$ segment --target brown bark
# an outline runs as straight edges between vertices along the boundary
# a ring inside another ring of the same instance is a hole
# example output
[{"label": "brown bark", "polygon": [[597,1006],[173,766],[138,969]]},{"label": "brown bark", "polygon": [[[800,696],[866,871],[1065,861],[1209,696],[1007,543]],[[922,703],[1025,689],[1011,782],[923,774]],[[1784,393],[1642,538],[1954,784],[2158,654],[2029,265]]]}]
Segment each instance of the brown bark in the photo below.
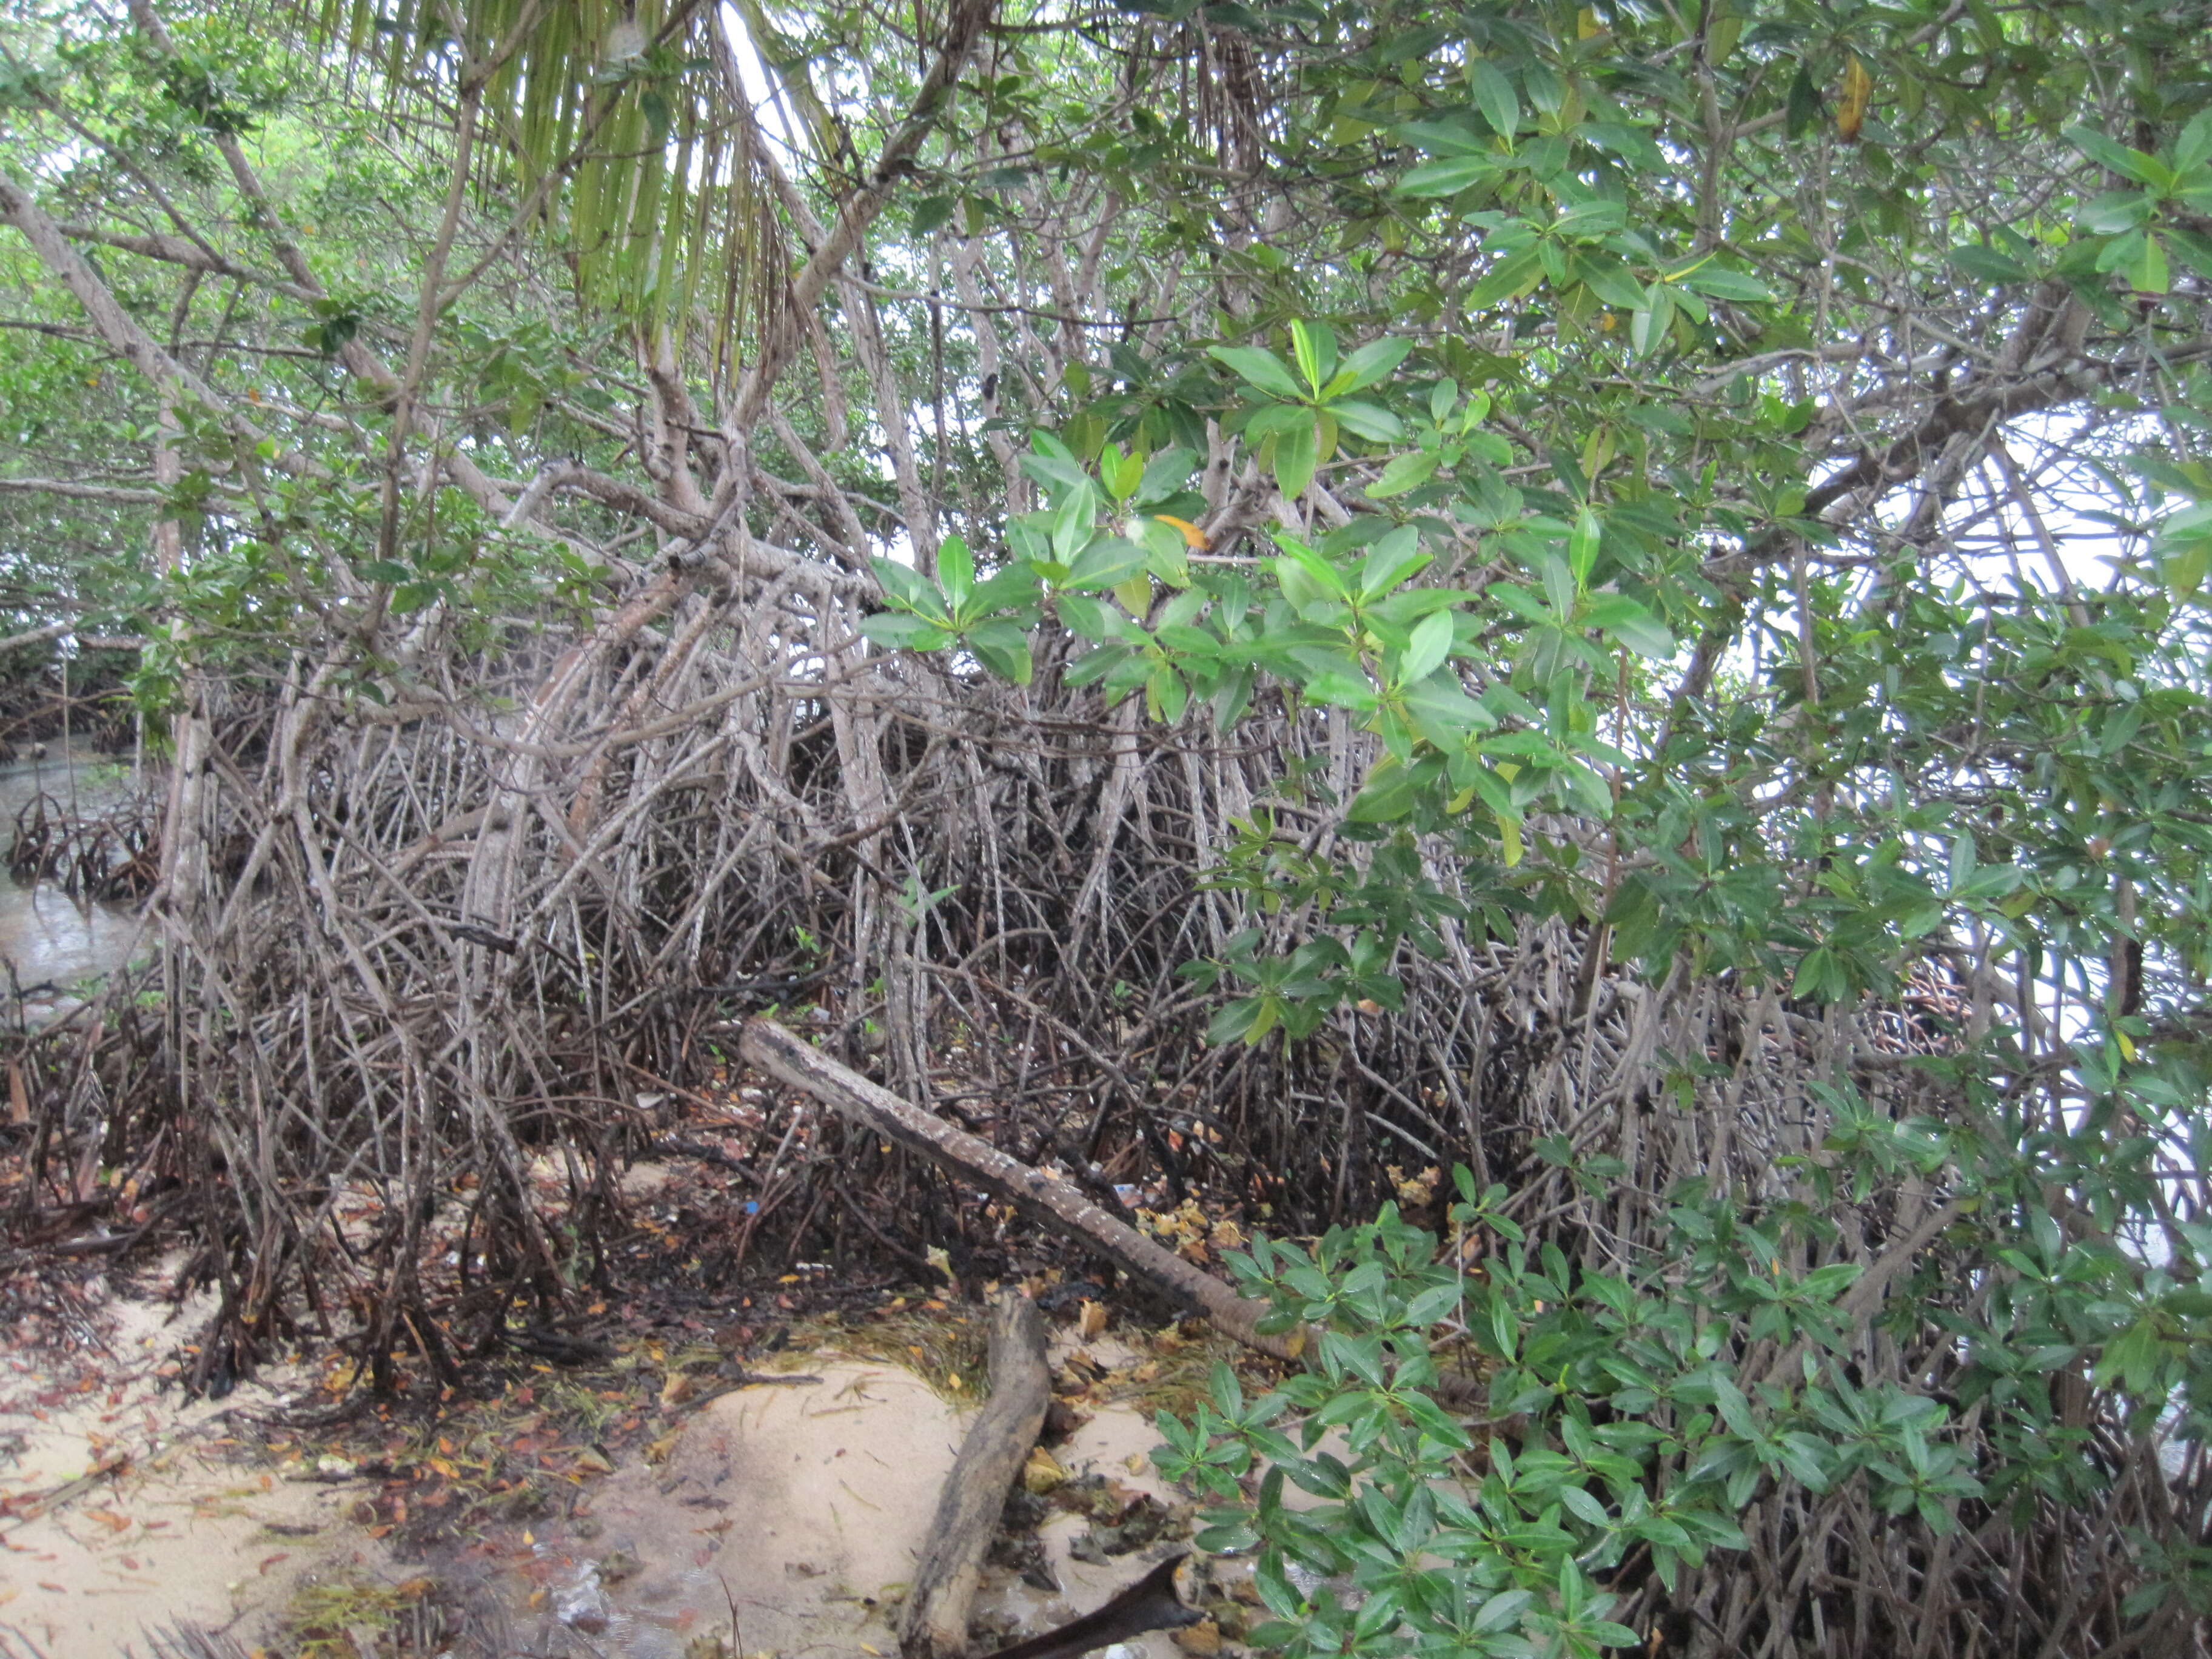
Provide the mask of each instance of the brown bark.
[{"label": "brown bark", "polygon": [[1043,1322],[1034,1304],[1017,1290],[1006,1289],[995,1299],[990,1334],[990,1397],[967,1436],[941,1490],[928,1543],[911,1589],[900,1635],[904,1659],[957,1659],[967,1651],[969,1620],[984,1557],[998,1527],[1007,1496],[1042,1429],[1050,1395]]},{"label": "brown bark", "polygon": [[1279,1358],[1293,1359],[1303,1348],[1302,1334],[1262,1334],[1256,1326],[1267,1310],[1111,1216],[1066,1182],[1054,1178],[927,1113],[813,1048],[796,1035],[763,1018],[744,1022],[740,1045],[744,1059],[891,1141],[921,1155],[1012,1205],[1032,1221],[1076,1237],[1128,1273],[1243,1344]]}]

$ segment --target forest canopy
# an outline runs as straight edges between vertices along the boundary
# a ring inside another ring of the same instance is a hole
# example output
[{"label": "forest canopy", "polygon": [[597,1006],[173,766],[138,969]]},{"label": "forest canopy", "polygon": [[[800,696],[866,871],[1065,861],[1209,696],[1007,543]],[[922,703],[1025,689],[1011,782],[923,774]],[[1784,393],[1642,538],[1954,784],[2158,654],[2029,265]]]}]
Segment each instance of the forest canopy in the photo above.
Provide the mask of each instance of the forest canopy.
[{"label": "forest canopy", "polygon": [[[222,1297],[191,1380],[202,1386],[311,1334],[358,1355],[365,1388],[442,1382],[605,1273],[646,1091],[694,1088],[733,1013],[810,1010],[827,1047],[1030,1163],[1233,1194],[1257,1245],[1243,1271],[1322,1335],[1309,1372],[1254,1402],[1230,1384],[1165,1454],[1217,1489],[1216,1547],[1263,1542],[1264,1646],[1333,1652],[2063,1655],[2198,1652],[2212,1607],[2206,974],[2212,966],[2212,7],[2138,3],[1280,4],[459,0],[13,4],[0,27],[0,605],[27,670],[105,675],[111,730],[162,760],[154,964],[84,1023],[22,1036],[26,1215],[81,1162],[142,1169]],[[769,1159],[726,1273],[798,1255],[1004,1243],[941,1176],[826,1126],[799,1159]],[[1220,1474],[1267,1458],[1325,1503],[1320,1522]],[[428,1249],[434,1194],[468,1193],[469,1249]],[[1274,1426],[1285,1412],[1347,1435],[1352,1466]],[[349,1234],[337,1195],[368,1192],[381,1219]],[[550,1148],[568,1174],[556,1205],[528,1176]],[[1300,1589],[1286,1562],[1361,1592]]]}]

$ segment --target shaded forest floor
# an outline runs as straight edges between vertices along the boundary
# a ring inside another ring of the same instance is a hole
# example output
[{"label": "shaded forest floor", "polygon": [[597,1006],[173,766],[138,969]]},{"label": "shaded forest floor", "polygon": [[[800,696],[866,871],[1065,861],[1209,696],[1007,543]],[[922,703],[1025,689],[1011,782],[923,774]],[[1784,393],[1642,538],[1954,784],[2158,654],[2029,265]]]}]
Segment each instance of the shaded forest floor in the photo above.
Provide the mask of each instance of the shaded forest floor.
[{"label": "shaded forest floor", "polygon": [[[427,1366],[401,1367],[393,1398],[368,1398],[347,1356],[305,1351],[212,1400],[186,1402],[180,1387],[207,1293],[173,1297],[175,1266],[150,1239],[121,1261],[16,1255],[0,1292],[19,1344],[0,1375],[0,1654],[9,1659],[240,1652],[277,1659],[407,1659],[450,1651],[687,1659],[817,1650],[895,1653],[890,1622],[987,1370],[981,1297],[1006,1280],[1019,1281],[1048,1315],[1054,1395],[1045,1432],[995,1545],[975,1632],[979,1646],[1060,1623],[1096,1605],[1192,1531],[1192,1504],[1150,1468],[1153,1410],[1189,1408],[1217,1360],[1251,1372],[1269,1364],[1203,1328],[1168,1324],[1075,1251],[990,1212],[979,1196],[946,1194],[969,1237],[916,1248],[879,1222],[846,1261],[740,1261],[758,1219],[763,1160],[805,1157],[810,1116],[750,1076],[720,1073],[710,1090],[644,1100],[659,1126],[649,1153],[623,1178],[632,1226],[607,1249],[569,1323],[510,1328],[506,1350],[471,1362],[464,1387],[436,1387]],[[1232,1202],[1126,1188],[1148,1231],[1206,1267],[1243,1237]],[[1224,1583],[1206,1592],[1215,1617],[1190,1631],[1146,1638],[1159,1659],[1215,1653],[1243,1631],[1249,1589]]]}]

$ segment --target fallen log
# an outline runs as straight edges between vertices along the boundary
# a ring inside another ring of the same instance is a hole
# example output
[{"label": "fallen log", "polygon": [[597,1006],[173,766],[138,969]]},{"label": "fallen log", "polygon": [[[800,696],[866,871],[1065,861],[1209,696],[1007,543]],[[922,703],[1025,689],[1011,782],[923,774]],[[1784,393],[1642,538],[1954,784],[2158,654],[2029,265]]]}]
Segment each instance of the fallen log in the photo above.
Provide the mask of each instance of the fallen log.
[{"label": "fallen log", "polygon": [[994,1306],[989,1338],[989,1398],[964,1438],[955,1464],[942,1486],[928,1542],[909,1593],[900,1634],[903,1659],[963,1659],[968,1650],[968,1626],[983,1559],[998,1527],[1008,1495],[1042,1430],[1050,1395],[1044,1324],[1034,1304],[1016,1289],[1001,1290]]},{"label": "fallen log", "polygon": [[956,1176],[1011,1203],[1029,1219],[1079,1239],[1119,1267],[1238,1341],[1279,1359],[1295,1359],[1303,1348],[1304,1333],[1262,1334],[1257,1322],[1268,1310],[1110,1215],[1069,1184],[1022,1163],[832,1060],[785,1028],[763,1018],[752,1018],[741,1026],[740,1051],[745,1060],[894,1143],[927,1158]]}]

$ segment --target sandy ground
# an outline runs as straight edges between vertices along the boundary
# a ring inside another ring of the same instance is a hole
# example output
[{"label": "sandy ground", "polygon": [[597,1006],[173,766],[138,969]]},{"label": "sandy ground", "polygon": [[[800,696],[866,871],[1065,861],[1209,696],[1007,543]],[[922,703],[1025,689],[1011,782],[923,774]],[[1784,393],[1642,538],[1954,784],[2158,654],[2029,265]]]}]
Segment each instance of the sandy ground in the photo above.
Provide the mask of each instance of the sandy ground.
[{"label": "sandy ground", "polygon": [[[941,1485],[965,1431],[965,1416],[912,1374],[893,1366],[824,1357],[808,1364],[817,1382],[750,1387],[713,1401],[694,1414],[659,1466],[627,1465],[598,1485],[580,1516],[532,1532],[514,1546],[483,1545],[453,1567],[509,1611],[507,1638],[526,1653],[626,1659],[681,1659],[701,1638],[719,1637],[742,1656],[895,1656],[896,1605],[927,1540]],[[1089,1611],[1143,1572],[1145,1558],[1132,1556],[1102,1567],[1073,1560],[1067,1547],[1085,1528],[1075,1516],[1054,1516],[1041,1532],[1063,1594],[1046,1597],[1002,1570],[989,1570],[980,1611],[1012,1617],[1024,1632],[1042,1630]],[[1169,1496],[1152,1471],[1134,1472],[1158,1437],[1135,1410],[1112,1407],[1097,1413],[1057,1454],[1072,1474],[1102,1472],[1133,1488]],[[1151,1659],[1170,1659],[1177,1650],[1163,1637],[1138,1646]]]},{"label": "sandy ground", "polygon": [[112,1356],[88,1359],[82,1377],[58,1382],[50,1368],[21,1354],[0,1358],[0,1655],[11,1659],[103,1659],[147,1650],[147,1632],[182,1620],[229,1632],[250,1650],[264,1639],[303,1574],[351,1568],[378,1573],[386,1565],[376,1547],[339,1513],[351,1496],[345,1486],[293,1478],[243,1460],[230,1427],[238,1413],[273,1409],[287,1379],[277,1374],[242,1387],[224,1401],[185,1403],[155,1373],[179,1339],[164,1305],[118,1299],[106,1340]]},{"label": "sandy ground", "polygon": [[[351,1575],[389,1583],[428,1570],[460,1587],[495,1650],[560,1659],[696,1659],[721,1640],[746,1659],[895,1656],[896,1606],[929,1534],[939,1491],[966,1429],[966,1414],[903,1368],[823,1354],[805,1362],[815,1381],[749,1386],[699,1407],[653,1463],[632,1460],[591,1486],[571,1516],[500,1531],[432,1562],[399,1565],[347,1516],[366,1490],[359,1480],[319,1480],[308,1465],[249,1461],[236,1434],[237,1415],[275,1408],[288,1379],[269,1376],[218,1403],[185,1403],[157,1376],[181,1329],[159,1304],[117,1301],[107,1357],[88,1359],[82,1378],[63,1380],[27,1357],[0,1357],[0,1659],[149,1659],[149,1631],[183,1620],[231,1633],[247,1651],[286,1655],[279,1621],[295,1591],[308,1578]],[[1060,1595],[1037,1591],[1006,1568],[988,1568],[978,1614],[994,1627],[1030,1634],[1088,1612],[1141,1574],[1165,1545],[1097,1564],[1070,1556],[1087,1522],[1060,1513],[1039,1531]],[[1070,1476],[1099,1474],[1121,1491],[1177,1502],[1147,1461],[1158,1432],[1134,1407],[1103,1406],[1054,1454]],[[1115,1659],[1182,1659],[1169,1638],[1156,1635]],[[1091,1352],[1110,1367],[1131,1361],[1109,1339]]]}]

